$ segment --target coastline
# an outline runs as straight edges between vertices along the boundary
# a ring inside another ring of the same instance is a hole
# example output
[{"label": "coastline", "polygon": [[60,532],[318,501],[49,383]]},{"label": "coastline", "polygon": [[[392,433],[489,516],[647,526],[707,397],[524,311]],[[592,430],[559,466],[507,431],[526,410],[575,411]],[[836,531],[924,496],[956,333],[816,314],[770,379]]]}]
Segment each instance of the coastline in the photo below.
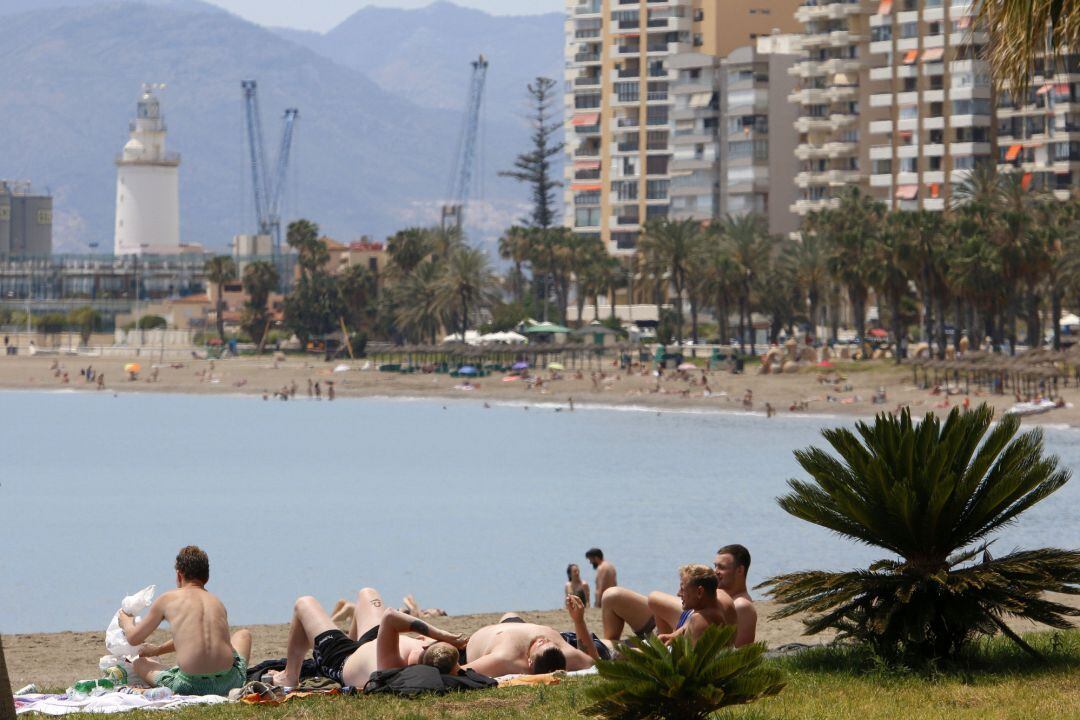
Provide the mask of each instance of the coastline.
[{"label": "coastline", "polygon": [[[969,395],[935,395],[914,385],[911,368],[882,360],[842,365],[823,373],[814,368],[784,375],[732,374],[723,371],[671,373],[659,380],[650,373],[626,373],[610,367],[593,383],[593,371],[568,369],[556,380],[548,370],[537,373],[544,383],[538,390],[522,381],[505,382],[501,373],[468,381],[443,374],[400,374],[361,369],[367,361],[324,362],[293,356],[276,364],[271,355],[215,361],[193,360],[177,363],[147,364],[137,381],[126,380],[123,360],[67,356],[29,357],[0,357],[0,390],[21,391],[112,393],[151,392],[169,394],[235,396],[274,399],[274,393],[296,384],[295,400],[307,401],[307,383],[334,384],[336,398],[411,401],[449,400],[486,404],[495,407],[532,407],[545,410],[569,410],[572,397],[575,410],[591,410],[740,415],[764,418],[768,402],[778,418],[795,417],[825,421],[872,418],[877,413],[907,406],[917,418],[930,411],[943,416],[967,397],[972,406],[985,401],[994,406],[998,417],[1014,403],[1014,397],[973,392]],[[1024,423],[1061,428],[1080,428],[1080,389],[1071,386],[1061,391],[1067,407],[1024,418]],[[79,370],[89,366],[107,377],[104,392],[79,377]],[[873,395],[883,387],[887,402],[874,404]],[[748,390],[754,401],[749,412],[741,403]],[[157,382],[148,381],[154,367],[158,370]],[[333,372],[339,364],[351,368],[346,372]],[[837,383],[820,382],[831,375]]]}]

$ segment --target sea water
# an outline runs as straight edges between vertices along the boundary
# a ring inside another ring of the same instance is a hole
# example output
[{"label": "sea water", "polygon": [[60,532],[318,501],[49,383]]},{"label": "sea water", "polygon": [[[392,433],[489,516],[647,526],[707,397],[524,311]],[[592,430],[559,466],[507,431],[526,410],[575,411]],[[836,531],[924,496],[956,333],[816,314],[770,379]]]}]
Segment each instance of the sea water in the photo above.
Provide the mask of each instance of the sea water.
[{"label": "sea water", "polygon": [[[593,580],[583,552],[597,545],[617,567],[620,584],[641,590],[677,588],[677,566],[691,562],[710,563],[718,546],[739,541],[752,551],[751,585],[773,574],[809,568],[847,569],[887,556],[785,514],[774,501],[791,477],[805,477],[791,451],[823,442],[819,430],[853,421],[834,417],[778,416],[608,408],[502,405],[485,408],[480,400],[410,400],[264,401],[257,397],[140,394],[0,392],[0,632],[9,633],[104,629],[124,596],[154,582],[161,591],[174,585],[173,561],[180,546],[197,543],[211,556],[210,589],[224,599],[232,624],[287,623],[295,597],[312,593],[328,606],[368,585],[379,589],[391,605],[412,592],[424,606],[439,606],[454,614],[559,607],[567,563],[578,563],[586,580]],[[1001,555],[1017,547],[1080,546],[1080,480],[1074,480],[998,534],[991,553]],[[1061,428],[1046,430],[1047,446],[1070,468],[1080,468],[1080,432]]]}]

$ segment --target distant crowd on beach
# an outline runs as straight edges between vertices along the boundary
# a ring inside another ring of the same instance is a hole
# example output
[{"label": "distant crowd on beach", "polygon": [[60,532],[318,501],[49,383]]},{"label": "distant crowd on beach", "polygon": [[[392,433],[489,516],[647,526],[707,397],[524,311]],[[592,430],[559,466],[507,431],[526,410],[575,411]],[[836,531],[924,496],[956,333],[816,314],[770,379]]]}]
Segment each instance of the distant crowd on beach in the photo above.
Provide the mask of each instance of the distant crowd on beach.
[{"label": "distant crowd on beach", "polygon": [[[600,548],[591,548],[584,554],[596,574],[593,588],[582,579],[578,564],[568,565],[563,604],[573,630],[565,631],[528,622],[515,612],[506,612],[497,623],[481,628],[469,636],[451,633],[432,624],[429,619],[447,615],[441,608],[424,608],[409,594],[400,609],[386,606],[378,590],[367,586],[358,592],[354,603],[342,599],[329,613],[313,596],[301,596],[293,605],[285,660],[262,662],[252,670],[265,671],[264,680],[290,689],[299,686],[303,677],[321,676],[341,685],[363,688],[376,672],[421,665],[429,666],[446,676],[470,678],[583,670],[633,649],[620,641],[627,627],[638,639],[653,634],[666,645],[682,635],[695,643],[709,626],[735,626],[733,645],[739,647],[755,641],[757,617],[746,583],[751,553],[740,544],[721,546],[711,565],[690,564],[677,568],[678,592],[674,595],[658,590],[643,594],[619,586],[616,569]],[[148,685],[166,687],[182,695],[224,695],[248,682],[253,635],[244,628],[230,635],[226,608],[206,587],[209,581],[209,557],[197,546],[182,547],[175,561],[176,588],[157,597],[139,622],[122,610],[116,615],[129,643],[140,650],[132,668]],[[602,612],[602,636],[591,633],[584,614],[590,602]],[[158,646],[145,643],[162,622],[170,623],[171,638]],[[154,658],[175,653],[175,664],[165,664]]]}]

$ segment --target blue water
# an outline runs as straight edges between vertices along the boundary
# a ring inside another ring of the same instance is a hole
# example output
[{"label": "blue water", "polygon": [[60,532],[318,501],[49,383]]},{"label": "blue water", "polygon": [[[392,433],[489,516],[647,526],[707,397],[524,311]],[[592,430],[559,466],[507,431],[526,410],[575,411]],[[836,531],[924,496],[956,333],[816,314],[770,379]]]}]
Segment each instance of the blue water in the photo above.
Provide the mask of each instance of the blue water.
[{"label": "blue water", "polygon": [[[580,408],[574,413],[467,402],[381,400],[266,402],[254,397],[0,392],[0,579],[0,632],[9,633],[104,629],[123,596],[153,582],[163,589],[174,585],[172,565],[177,549],[191,542],[211,555],[211,590],[223,598],[234,624],[286,623],[295,597],[311,593],[328,605],[367,584],[378,588],[394,604],[407,592],[453,613],[557,608],[568,562],[578,562],[591,582],[584,550],[598,545],[617,566],[620,584],[640,589],[677,588],[676,566],[689,562],[710,562],[718,545],[741,541],[753,554],[750,582],[795,569],[855,567],[881,555],[786,515],[774,504],[789,477],[802,476],[790,451],[820,442],[819,429],[844,422],[835,418],[779,417]],[[1080,546],[1080,483],[1077,479],[1000,534],[994,554],[1025,546]],[[1080,433],[1067,429],[1047,430],[1047,445],[1071,468],[1080,468]]]}]

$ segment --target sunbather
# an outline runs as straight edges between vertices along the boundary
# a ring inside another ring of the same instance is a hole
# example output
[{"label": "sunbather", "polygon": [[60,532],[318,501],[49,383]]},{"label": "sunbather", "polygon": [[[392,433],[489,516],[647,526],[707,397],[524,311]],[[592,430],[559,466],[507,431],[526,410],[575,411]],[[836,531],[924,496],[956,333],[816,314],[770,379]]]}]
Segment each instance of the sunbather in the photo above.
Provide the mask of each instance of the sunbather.
[{"label": "sunbather", "polygon": [[[432,665],[446,674],[456,672],[459,666],[458,648],[464,648],[468,637],[447,632],[396,610],[385,608],[381,597],[375,589],[365,588],[359,592],[353,621],[348,635],[340,630],[315,598],[306,595],[296,601],[290,627],[286,669],[273,674],[273,683],[293,688],[299,683],[301,666],[307,652],[311,649],[320,674],[346,686],[364,687],[372,672],[418,664]],[[425,642],[405,634],[410,632],[425,636],[435,642]],[[358,628],[365,628],[363,634],[358,636]]]},{"label": "sunbather", "polygon": [[[131,645],[137,646],[143,643],[164,620],[170,624],[172,639],[159,646],[142,645],[139,658],[134,661],[134,671],[150,685],[167,687],[180,695],[227,695],[229,690],[241,687],[246,680],[246,669],[252,641],[250,631],[241,630],[230,636],[226,610],[220,600],[205,589],[209,576],[209,562],[206,553],[193,545],[179,551],[175,564],[177,589],[163,593],[151,605],[142,620],[136,625],[133,617],[121,611],[118,615],[119,623]],[[170,668],[147,658],[175,651],[178,665]]]},{"label": "sunbather", "polygon": [[498,676],[510,674],[543,674],[561,670],[582,670],[593,666],[599,655],[584,620],[584,606],[577,596],[566,596],[566,607],[574,623],[578,647],[571,646],[562,634],[550,627],[528,623],[515,613],[506,613],[498,624],[486,626],[473,634],[469,641],[466,652],[467,663],[464,667],[489,676]]},{"label": "sunbather", "polygon": [[[626,624],[636,635],[643,636],[655,630],[662,634],[668,634],[679,628],[683,613],[682,604],[677,596],[658,591],[651,592],[648,597],[624,588],[613,588],[608,591],[611,597],[609,606],[607,599],[603,608],[603,638],[616,643],[621,637]],[[728,622],[738,626],[735,642],[736,648],[752,643],[756,635],[757,614],[746,586],[746,576],[750,563],[750,554],[746,548],[738,544],[721,547],[718,551],[713,566],[718,581],[717,598],[721,605],[731,610]]]}]

